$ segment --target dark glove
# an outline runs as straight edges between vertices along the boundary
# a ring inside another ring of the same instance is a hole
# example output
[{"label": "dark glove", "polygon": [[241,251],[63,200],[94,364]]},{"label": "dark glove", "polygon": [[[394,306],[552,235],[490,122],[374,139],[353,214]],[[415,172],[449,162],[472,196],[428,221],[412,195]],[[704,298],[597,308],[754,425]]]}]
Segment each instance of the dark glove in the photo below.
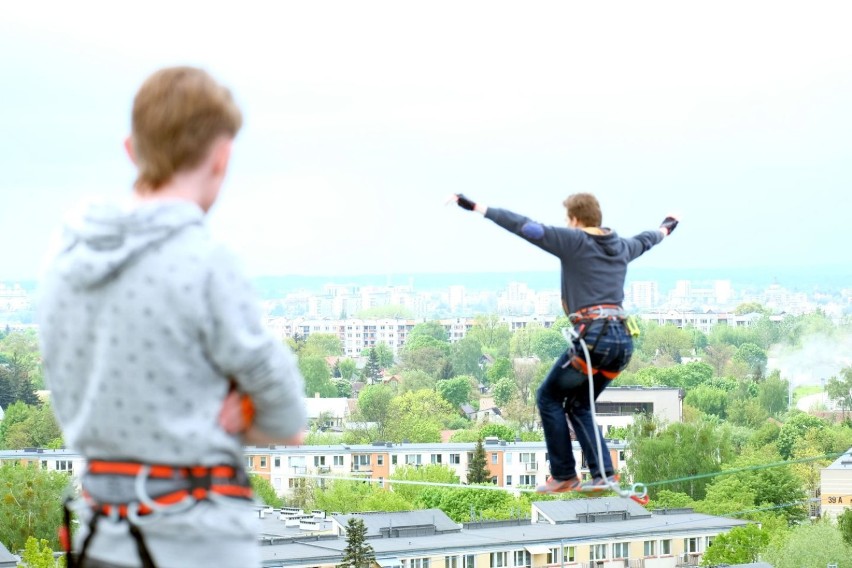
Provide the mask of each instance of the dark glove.
[{"label": "dark glove", "polygon": [[462,194],[456,194],[458,199],[457,201],[457,205],[462,208],[471,211],[473,211],[475,207],[475,202],[467,198]]},{"label": "dark glove", "polygon": [[674,230],[678,224],[679,221],[675,218],[668,215],[663,221],[659,228],[665,228],[669,236]]}]

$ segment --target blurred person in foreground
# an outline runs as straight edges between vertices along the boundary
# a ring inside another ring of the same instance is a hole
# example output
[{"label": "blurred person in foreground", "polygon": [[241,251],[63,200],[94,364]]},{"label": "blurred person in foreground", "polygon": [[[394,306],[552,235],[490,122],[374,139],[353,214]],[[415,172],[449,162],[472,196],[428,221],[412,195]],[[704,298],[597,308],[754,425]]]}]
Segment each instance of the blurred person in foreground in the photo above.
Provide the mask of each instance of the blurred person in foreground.
[{"label": "blurred person in foreground", "polygon": [[132,196],[120,202],[90,204],[68,218],[58,253],[50,257],[41,285],[38,318],[46,378],[66,444],[86,458],[81,497],[68,505],[81,519],[68,566],[182,568],[208,566],[241,568],[260,565],[252,492],[244,466],[242,444],[300,444],[306,423],[302,379],[291,352],[265,329],[252,287],[234,256],[210,237],[204,217],[217,200],[243,118],[230,93],[203,70],[187,67],[160,69],[144,82],[133,101],[131,135],[124,145],[138,172]]}]

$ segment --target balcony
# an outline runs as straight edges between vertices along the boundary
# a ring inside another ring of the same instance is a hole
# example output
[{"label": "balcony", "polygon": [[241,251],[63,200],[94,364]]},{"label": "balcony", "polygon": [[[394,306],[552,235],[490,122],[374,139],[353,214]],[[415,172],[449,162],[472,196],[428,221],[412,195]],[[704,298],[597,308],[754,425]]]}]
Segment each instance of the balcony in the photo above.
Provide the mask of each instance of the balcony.
[{"label": "balcony", "polygon": [[331,467],[327,466],[318,466],[316,471],[320,474],[326,474],[331,472]]},{"label": "balcony", "polygon": [[369,464],[353,464],[351,468],[352,472],[362,473],[366,473],[368,474],[372,472],[372,466]]}]

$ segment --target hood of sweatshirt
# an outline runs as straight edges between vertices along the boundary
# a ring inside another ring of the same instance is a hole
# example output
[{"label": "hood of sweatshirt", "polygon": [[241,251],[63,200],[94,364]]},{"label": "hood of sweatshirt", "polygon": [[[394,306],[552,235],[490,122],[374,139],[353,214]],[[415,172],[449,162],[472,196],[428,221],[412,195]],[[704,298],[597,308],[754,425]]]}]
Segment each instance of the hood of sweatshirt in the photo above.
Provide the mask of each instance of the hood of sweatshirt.
[{"label": "hood of sweatshirt", "polygon": [[608,228],[594,228],[597,230],[586,230],[586,231],[606,255],[612,257],[618,256],[622,254],[625,248],[625,244],[618,236],[615,231]]},{"label": "hood of sweatshirt", "polygon": [[55,261],[55,269],[74,288],[90,288],[99,286],[113,279],[137,258],[169,239],[188,226],[203,224],[204,216],[202,209],[192,202],[179,200],[156,200],[133,203],[98,202],[86,205],[69,216],[63,229],[60,248]]}]

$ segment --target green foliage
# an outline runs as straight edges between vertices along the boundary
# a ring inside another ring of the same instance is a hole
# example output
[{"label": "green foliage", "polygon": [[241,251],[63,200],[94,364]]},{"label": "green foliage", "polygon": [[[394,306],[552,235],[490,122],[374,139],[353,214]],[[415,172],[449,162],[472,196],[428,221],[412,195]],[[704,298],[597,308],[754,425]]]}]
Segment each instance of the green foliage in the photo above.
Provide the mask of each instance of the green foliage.
[{"label": "green foliage", "polygon": [[742,303],[735,307],[734,312],[737,315],[744,315],[754,313],[765,315],[772,315],[772,310],[757,302],[748,302],[746,303]]},{"label": "green foliage", "polygon": [[329,398],[337,396],[337,388],[331,380],[331,373],[327,363],[323,358],[315,356],[305,356],[299,358],[299,368],[305,382],[305,395],[312,398],[317,392],[323,398]]},{"label": "green foliage", "polygon": [[658,491],[654,499],[648,505],[647,509],[665,509],[690,508],[695,506],[695,501],[689,495],[664,489]]},{"label": "green foliage", "polygon": [[514,372],[511,361],[507,358],[500,358],[495,360],[491,366],[487,369],[486,374],[489,384],[493,385],[503,378],[512,379],[514,374]]},{"label": "green foliage", "polygon": [[336,396],[342,398],[348,398],[352,396],[352,383],[348,379],[342,378],[337,378],[332,381],[335,387],[337,392]]},{"label": "green foliage", "polygon": [[842,410],[852,410],[852,365],[841,370],[839,377],[831,377],[826,385],[826,392],[829,398],[839,404]]},{"label": "green foliage", "polygon": [[489,437],[496,437],[504,441],[512,441],[515,439],[516,433],[514,429],[502,424],[484,424],[480,430],[480,435],[483,439]]},{"label": "green foliage", "polygon": [[365,422],[371,422],[376,423],[380,439],[383,439],[384,432],[390,417],[391,402],[394,397],[394,392],[389,386],[383,385],[367,385],[359,392],[358,401],[358,419]]},{"label": "green foliage", "polygon": [[680,362],[682,356],[686,355],[694,349],[693,335],[688,330],[684,330],[672,325],[661,326],[651,323],[642,334],[641,350],[651,357],[667,356],[676,362]]},{"label": "green foliage", "polygon": [[794,452],[795,446],[797,441],[805,436],[807,432],[813,429],[826,429],[827,423],[823,420],[808,414],[796,411],[790,417],[783,425],[779,433],[777,444],[778,450],[783,459],[791,459],[795,457]]},{"label": "green foliage", "polygon": [[46,540],[53,549],[59,549],[57,530],[62,522],[62,495],[69,481],[68,477],[63,473],[43,471],[35,465],[18,465],[5,462],[0,468],[0,541],[10,550],[24,549],[28,536]]},{"label": "green foliage", "polygon": [[301,352],[302,356],[322,357],[333,356],[339,356],[343,354],[342,344],[338,336],[334,334],[318,333],[312,333],[306,340]]},{"label": "green foliage", "polygon": [[728,393],[723,389],[705,384],[701,384],[690,391],[685,398],[686,403],[706,414],[711,414],[721,418],[725,418],[728,404]]},{"label": "green foliage", "polygon": [[742,363],[747,368],[750,375],[756,379],[761,379],[764,375],[767,362],[767,355],[765,350],[753,343],[744,343],[737,348],[732,358],[733,361]]},{"label": "green foliage", "polygon": [[21,563],[18,567],[35,568],[63,568],[66,566],[65,557],[61,556],[57,558],[54,555],[54,551],[47,540],[42,539],[40,540],[33,537],[28,537],[21,557]]},{"label": "green foliage", "polygon": [[39,350],[38,337],[33,330],[7,333],[0,341],[0,408],[4,409],[18,401],[31,405],[36,405],[40,402],[35,394],[35,387],[44,387]]},{"label": "green foliage", "polygon": [[8,408],[5,417],[0,423],[0,448],[11,449],[21,449],[27,447],[56,447],[61,446],[62,433],[49,404],[34,406],[27,405],[19,401]]},{"label": "green foliage", "polygon": [[776,568],[824,567],[834,563],[840,568],[852,568],[852,547],[845,543],[839,530],[829,522],[822,521],[795,527],[787,535],[782,535],[770,542],[762,559]]},{"label": "green foliage", "polygon": [[852,546],[852,509],[848,508],[841,514],[837,517],[838,529],[840,530],[843,540],[847,545]]},{"label": "green foliage", "polygon": [[[632,450],[627,463],[627,468],[631,478],[647,483],[693,476],[700,474],[721,471],[721,464],[730,456],[730,432],[725,428],[707,420],[694,423],[676,423],[664,427],[652,418],[637,417],[629,439]],[[708,478],[679,481],[666,485],[669,490],[687,494],[694,499],[703,499]],[[649,491],[652,498],[656,498],[656,489],[652,486]]]},{"label": "green foliage", "polygon": [[498,380],[496,383],[492,383],[491,393],[497,406],[502,407],[506,405],[517,393],[517,388],[513,380],[507,377],[505,377]]},{"label": "green foliage", "polygon": [[416,503],[420,497],[430,486],[407,484],[394,484],[393,481],[405,481],[438,483],[459,484],[459,479],[454,470],[445,465],[435,464],[431,464],[418,467],[410,466],[401,466],[390,476],[389,483],[395,493],[410,503]]},{"label": "green foliage", "polygon": [[266,505],[276,508],[283,506],[283,499],[278,496],[270,481],[264,477],[257,474],[249,474],[251,485],[255,495],[260,501]]},{"label": "green foliage", "polygon": [[472,392],[476,382],[474,377],[466,376],[459,376],[454,378],[440,381],[437,382],[437,391],[453,408],[457,408],[470,400]]},{"label": "green foliage", "polygon": [[482,378],[482,370],[480,367],[480,359],[482,356],[482,348],[477,340],[466,336],[452,345],[450,355],[450,361],[453,371],[458,374],[469,375],[478,378]]},{"label": "green foliage", "polygon": [[482,438],[477,441],[472,457],[469,462],[467,472],[467,484],[484,483],[490,481],[490,473],[487,467],[486,455]]},{"label": "green foliage", "polygon": [[767,378],[758,385],[758,400],[761,407],[771,416],[779,416],[788,410],[788,405],[789,381],[782,379],[779,372],[777,370],[769,374]]},{"label": "green foliage", "polygon": [[405,370],[400,373],[401,377],[400,389],[400,393],[410,392],[420,390],[435,390],[437,381],[432,375],[420,370]]},{"label": "green foliage", "polygon": [[567,344],[561,333],[558,330],[541,328],[532,333],[531,346],[532,353],[542,361],[551,363],[563,353],[567,350]]},{"label": "green foliage", "polygon": [[446,343],[448,339],[446,330],[440,322],[436,321],[430,321],[415,325],[408,334],[406,342],[406,346],[411,341],[416,339],[419,337],[430,337],[440,342]]},{"label": "green foliage", "polygon": [[367,353],[365,365],[363,369],[363,376],[367,382],[372,383],[378,381],[381,377],[381,371],[378,360],[378,356],[374,349],[370,349]]},{"label": "green foliage", "polygon": [[389,408],[389,419],[384,428],[386,440],[396,442],[408,441],[414,443],[421,443],[440,442],[440,433],[446,423],[456,416],[454,409],[438,394],[432,391],[422,391],[407,392],[392,399]]},{"label": "green foliage", "polygon": [[702,566],[715,566],[723,564],[744,564],[756,562],[769,543],[770,537],[769,533],[754,523],[749,525],[732,528],[728,533],[721,533],[714,538],[712,544],[702,557]]},{"label": "green foliage", "polygon": [[449,488],[437,488],[429,487],[421,496],[417,504],[421,508],[438,508],[445,512],[450,518],[457,522],[467,522],[475,519],[508,519],[514,507],[520,513],[520,506],[518,502],[509,492],[478,489],[474,487],[461,489]]},{"label": "green foliage", "polygon": [[375,560],[375,555],[372,547],[366,540],[366,526],[361,518],[351,517],[347,523],[346,532],[347,545],[344,549],[344,556],[339,568],[370,568]]},{"label": "green foliage", "polygon": [[738,398],[729,403],[727,410],[728,421],[734,424],[756,428],[763,424],[769,416],[758,400],[745,398]]},{"label": "green foliage", "polygon": [[473,338],[482,346],[483,352],[487,353],[496,358],[507,358],[509,355],[509,347],[510,339],[512,334],[508,325],[500,321],[499,316],[493,314],[489,315],[475,315],[473,327],[468,331],[467,336]]},{"label": "green foliage", "polygon": [[346,358],[338,361],[337,365],[339,372],[339,377],[347,381],[351,381],[357,372],[357,366],[355,361],[350,358]]},{"label": "green foliage", "polygon": [[402,368],[409,370],[420,370],[427,373],[437,379],[449,378],[451,374],[450,354],[451,350],[450,344],[430,336],[421,334],[409,338],[403,347],[400,357]]}]

